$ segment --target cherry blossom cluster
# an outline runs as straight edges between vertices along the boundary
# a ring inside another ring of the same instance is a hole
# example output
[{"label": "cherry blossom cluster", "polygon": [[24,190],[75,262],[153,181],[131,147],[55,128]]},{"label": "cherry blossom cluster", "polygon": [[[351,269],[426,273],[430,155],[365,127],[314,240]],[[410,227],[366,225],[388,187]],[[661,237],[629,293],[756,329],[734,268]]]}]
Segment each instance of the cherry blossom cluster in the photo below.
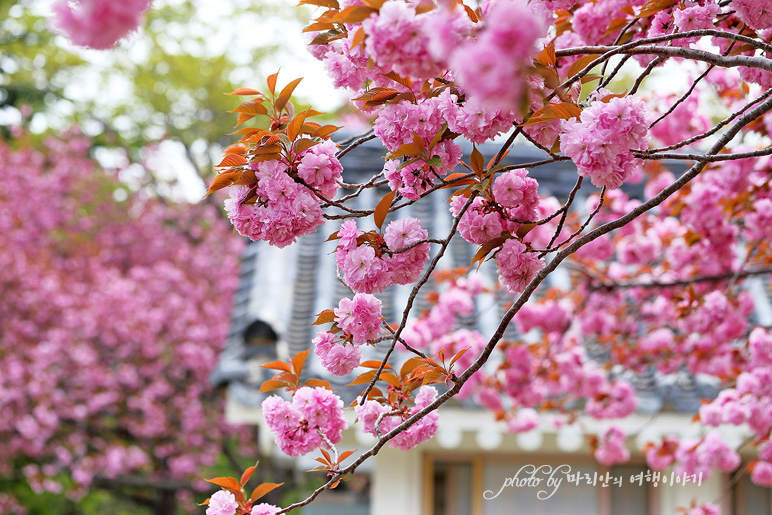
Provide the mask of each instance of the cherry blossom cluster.
[{"label": "cherry blossom cluster", "polygon": [[[360,363],[362,354],[360,346],[368,341],[376,339],[382,332],[381,301],[372,295],[364,293],[356,293],[353,299],[343,298],[334,310],[335,323],[331,331],[320,332],[313,340],[315,351],[325,369],[334,374],[340,376],[351,373]],[[338,330],[342,331],[340,342],[336,342],[336,334]]]},{"label": "cherry blossom cluster", "polygon": [[589,177],[594,185],[614,189],[619,188],[632,174],[639,164],[633,156],[630,150],[642,150],[648,146],[648,117],[645,105],[639,97],[610,98],[608,101],[598,100],[592,103],[587,109],[583,110],[579,121],[571,119],[564,122],[561,133],[560,150],[575,162],[579,176]]},{"label": "cherry blossom cluster", "polygon": [[[3,178],[0,254],[3,331],[0,335],[0,409],[5,415],[0,420],[0,475],[22,477],[35,493],[52,492],[79,499],[97,479],[106,483],[126,477],[188,481],[198,477],[203,467],[215,464],[225,438],[234,439],[246,453],[255,447],[248,431],[224,423],[221,400],[214,400],[208,378],[229,330],[232,296],[238,283],[239,256],[242,246],[215,208],[208,206],[175,205],[131,195],[123,202],[114,201],[113,192],[124,187],[110,171],[103,170],[88,155],[93,141],[72,132],[45,139],[45,151],[30,147],[29,140],[17,141],[15,148],[0,142],[0,174]],[[47,198],[31,217],[16,201],[29,187]],[[8,505],[0,504],[0,512],[24,513]]]},{"label": "cherry blossom cluster", "polygon": [[[385,405],[373,400],[368,400],[361,404],[357,403],[355,409],[363,431],[377,437],[391,431],[411,415],[416,413],[434,401],[437,395],[436,389],[430,386],[421,386],[415,397],[413,405],[410,409],[398,402],[393,405]],[[430,439],[436,434],[440,415],[435,411],[429,413],[407,429],[403,431],[389,441],[389,446],[407,451],[421,443]]]},{"label": "cherry blossom cluster", "polygon": [[78,0],[74,2],[66,0],[59,0],[51,6],[55,17],[54,24],[60,31],[68,36],[74,44],[102,50],[110,48],[140,25],[145,11],[149,8],[152,0],[132,0],[117,2],[110,0]]},{"label": "cherry blossom cluster", "polygon": [[[239,506],[233,493],[225,490],[220,490],[212,495],[206,510],[206,515],[236,515]],[[261,503],[252,506],[249,515],[275,515],[281,508],[267,503]]]},{"label": "cherry blossom cluster", "polygon": [[342,400],[330,390],[321,387],[313,388],[305,386],[295,391],[291,403],[274,394],[262,402],[262,411],[268,426],[274,434],[277,446],[288,456],[298,456],[306,454],[323,446],[327,447],[340,441],[342,437],[342,431],[348,427],[344,417]]},{"label": "cherry blossom cluster", "polygon": [[250,164],[255,173],[256,183],[251,186],[232,186],[225,206],[229,219],[241,234],[253,240],[264,240],[277,247],[284,247],[296,241],[297,237],[310,233],[323,223],[323,213],[318,200],[309,186],[315,189],[325,198],[332,198],[339,187],[337,183],[343,169],[335,155],[336,147],[332,141],[326,141],[308,149],[302,154],[295,173],[306,185],[296,181],[290,174],[291,170],[280,160],[264,161]]},{"label": "cherry blossom cluster", "polygon": [[367,293],[380,292],[392,284],[408,284],[417,280],[429,256],[429,242],[421,242],[428,237],[428,232],[422,228],[419,220],[410,217],[389,222],[382,236],[374,232],[366,233],[358,229],[355,221],[349,220],[343,223],[338,233],[339,240],[335,256],[339,268],[342,272],[346,283],[355,291]]}]

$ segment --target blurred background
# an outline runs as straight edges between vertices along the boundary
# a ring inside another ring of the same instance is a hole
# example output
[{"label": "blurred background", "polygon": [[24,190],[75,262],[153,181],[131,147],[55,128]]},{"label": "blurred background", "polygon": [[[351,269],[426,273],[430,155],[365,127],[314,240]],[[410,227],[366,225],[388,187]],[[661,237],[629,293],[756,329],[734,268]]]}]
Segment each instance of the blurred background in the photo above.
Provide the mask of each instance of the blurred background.
[{"label": "blurred background", "polygon": [[[224,422],[224,383],[213,385],[210,378],[230,332],[244,243],[222,216],[222,197],[202,198],[224,147],[231,143],[237,97],[223,95],[239,87],[264,88],[265,78],[281,67],[280,84],[305,76],[295,93],[297,106],[312,104],[334,120],[342,97],[325,83],[322,66],[306,54],[301,30],[311,12],[288,1],[250,0],[155,0],[139,31],[110,51],[79,48],[50,30],[51,1],[0,1],[0,231],[0,484],[0,514],[166,514],[204,512],[194,505],[216,489],[199,478],[237,476],[259,458],[255,425],[235,426]],[[263,459],[253,480],[289,483],[265,499],[278,505],[293,501],[321,480],[309,475],[296,481]]]}]

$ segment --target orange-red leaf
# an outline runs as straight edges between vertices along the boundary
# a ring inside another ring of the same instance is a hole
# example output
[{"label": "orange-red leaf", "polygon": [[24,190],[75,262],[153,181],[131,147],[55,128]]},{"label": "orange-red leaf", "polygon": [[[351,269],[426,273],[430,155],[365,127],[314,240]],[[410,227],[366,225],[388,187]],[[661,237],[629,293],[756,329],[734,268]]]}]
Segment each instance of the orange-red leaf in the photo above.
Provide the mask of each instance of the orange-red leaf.
[{"label": "orange-red leaf", "polygon": [[316,137],[326,138],[334,132],[337,131],[340,127],[333,125],[328,125],[320,126],[313,134],[313,136]]},{"label": "orange-red leaf", "polygon": [[241,176],[241,172],[237,171],[227,171],[219,174],[215,177],[210,185],[205,197],[214,192],[231,185]]},{"label": "orange-red leaf", "polygon": [[310,325],[322,325],[328,323],[333,323],[335,320],[335,315],[333,309],[327,309],[317,314],[317,319]]},{"label": "orange-red leaf", "polygon": [[275,92],[276,83],[279,72],[278,70],[277,72],[271,75],[267,78],[267,83],[269,90],[271,94],[274,94]]},{"label": "orange-red leaf", "polygon": [[237,480],[233,478],[229,477],[217,477],[212,479],[205,479],[205,481],[215,484],[223,488],[228,489],[233,489],[239,491],[241,490],[241,486]]},{"label": "orange-red leaf", "polygon": [[266,380],[261,386],[259,393],[263,393],[267,392],[286,387],[286,383],[276,380]]},{"label": "orange-red leaf", "polygon": [[482,155],[480,151],[473,145],[473,151],[470,158],[470,163],[472,168],[477,176],[480,177],[484,174],[484,160]]},{"label": "orange-red leaf", "polygon": [[329,381],[318,379],[311,378],[313,379],[308,379],[305,383],[307,386],[312,387],[322,387],[327,389],[332,390],[332,388],[329,382]]},{"label": "orange-red leaf", "polygon": [[[366,360],[368,361],[361,362],[359,365],[360,367],[376,369],[380,368],[382,362],[377,360]],[[384,367],[384,369],[392,369],[391,365],[387,363]]]},{"label": "orange-red leaf", "polygon": [[375,209],[374,214],[374,218],[376,226],[381,229],[387,215],[392,202],[395,195],[395,191],[391,191],[384,196],[378,204]]},{"label": "orange-red leaf", "polygon": [[297,155],[320,143],[320,141],[316,141],[312,139],[308,138],[302,138],[297,140],[296,140],[293,146],[293,150]]},{"label": "orange-red leaf", "polygon": [[581,109],[572,103],[562,102],[564,103],[550,104],[535,112],[527,122],[522,125],[527,126],[545,123],[558,119],[568,119],[581,116]]},{"label": "orange-red leaf", "polygon": [[338,460],[338,464],[339,464],[352,455],[357,451],[355,450],[353,451],[346,451],[342,453],[341,454]]},{"label": "orange-red leaf", "polygon": [[353,5],[344,9],[334,16],[334,21],[338,23],[359,23],[370,17],[373,13],[377,13],[377,10],[367,6],[361,5]]},{"label": "orange-red leaf", "polygon": [[214,168],[225,167],[241,166],[247,164],[247,160],[242,156],[238,154],[229,154]]},{"label": "orange-red leaf", "polygon": [[300,131],[308,115],[308,112],[302,112],[293,118],[289,123],[287,127],[287,137],[292,141],[294,141],[300,133]]},{"label": "orange-red leaf", "polygon": [[236,109],[228,112],[233,113],[242,113],[254,116],[261,115],[267,115],[267,109],[261,102],[253,101],[242,102]]},{"label": "orange-red leaf", "polygon": [[309,354],[310,350],[306,350],[295,355],[292,359],[292,365],[295,372],[300,377],[306,359]]},{"label": "orange-red leaf", "polygon": [[570,78],[578,73],[586,67],[598,59],[598,56],[594,55],[586,55],[581,57],[576,61],[572,64],[567,73],[567,77]]},{"label": "orange-red leaf", "polygon": [[291,97],[293,92],[296,87],[300,82],[303,78],[298,78],[289,83],[288,85],[283,88],[279,96],[274,103],[275,109],[277,113],[283,110],[287,103]]},{"label": "orange-red leaf", "polygon": [[260,365],[260,367],[270,369],[278,370],[290,373],[292,372],[292,370],[288,363],[281,361],[272,361],[274,362],[267,363]]},{"label": "orange-red leaf", "polygon": [[254,89],[248,88],[239,88],[234,91],[229,93],[225,93],[228,95],[237,95],[244,96],[259,95],[263,96],[263,94],[259,91]]},{"label": "orange-red leaf", "polygon": [[275,489],[284,484],[285,483],[263,483],[255,488],[250,496],[250,501],[254,502],[258,500],[268,493]]},{"label": "orange-red leaf", "polygon": [[242,475],[241,478],[240,482],[242,486],[246,484],[249,480],[254,472],[256,468],[256,466],[252,466],[248,468],[247,468]]}]

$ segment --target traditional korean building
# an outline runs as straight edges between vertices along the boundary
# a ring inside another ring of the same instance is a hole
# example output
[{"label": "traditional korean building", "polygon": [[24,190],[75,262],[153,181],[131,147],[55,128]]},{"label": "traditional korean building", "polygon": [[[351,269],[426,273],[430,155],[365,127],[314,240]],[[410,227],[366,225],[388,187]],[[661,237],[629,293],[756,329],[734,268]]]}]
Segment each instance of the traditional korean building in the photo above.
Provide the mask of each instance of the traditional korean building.
[{"label": "traditional korean building", "polygon": [[[703,400],[715,397],[717,385],[684,371],[664,377],[651,370],[630,378],[637,391],[639,413],[615,424],[627,430],[632,458],[628,465],[606,468],[595,462],[586,435],[600,435],[611,423],[589,419],[557,429],[545,420],[539,428],[515,435],[507,432],[491,413],[468,402],[452,401],[440,409],[440,425],[437,436],[408,453],[386,447],[358,470],[357,479],[323,495],[302,511],[308,515],[390,515],[394,514],[445,515],[554,514],[564,510],[577,515],[671,515],[679,507],[688,507],[692,501],[720,503],[723,514],[760,515],[772,513],[770,490],[753,485],[746,476],[737,479],[717,472],[700,484],[664,484],[661,476],[656,484],[645,465],[642,452],[645,443],[666,434],[696,435],[699,427],[690,421]],[[281,250],[260,242],[248,244],[243,257],[241,282],[236,298],[231,335],[210,381],[228,387],[226,417],[230,422],[259,424],[261,452],[283,460],[259,411],[264,394],[257,394],[260,384],[273,374],[257,365],[276,359],[285,359],[310,347],[317,328],[310,326],[314,314],[334,306],[348,291],[336,278],[334,256],[335,242],[324,241],[337,228],[328,226]],[[382,168],[384,149],[375,139],[343,157],[345,182],[361,182]],[[570,160],[536,168],[529,173],[539,181],[541,195],[552,195],[564,201],[576,182],[575,168]],[[431,237],[444,237],[452,221],[445,201],[437,194],[411,205],[405,214],[418,218]],[[409,288],[395,285],[378,295],[383,304],[383,316],[389,321],[397,320]],[[350,402],[362,387],[344,387],[353,378],[329,376],[311,353],[304,373],[328,379],[336,388],[342,388],[344,401]],[[484,302],[496,304],[473,322],[487,335],[512,298],[500,293]],[[355,427],[346,431],[338,450],[366,450],[375,440]],[[476,249],[458,237],[449,248],[451,266],[468,266]],[[758,301],[757,315],[764,324],[772,324],[772,306],[761,282],[749,282]],[[546,157],[536,148],[519,144],[507,156],[508,163],[528,163]],[[353,207],[372,207],[388,190],[366,190]],[[298,472],[315,467],[312,455],[292,461]],[[738,446],[744,437],[741,429],[723,433],[727,442]],[[543,479],[538,486],[516,485],[512,478],[532,477]],[[553,285],[567,284],[566,272],[550,275]],[[366,358],[381,359],[387,349],[376,346]],[[495,266],[485,265],[480,270],[495,280]],[[416,313],[428,307],[425,295],[419,298]],[[642,196],[642,186],[632,187],[628,194]],[[482,147],[487,159],[498,148]],[[551,486],[547,481],[556,468]],[[574,476],[564,475],[569,466]],[[582,197],[574,205],[584,206]],[[556,477],[564,480],[555,487]]]}]

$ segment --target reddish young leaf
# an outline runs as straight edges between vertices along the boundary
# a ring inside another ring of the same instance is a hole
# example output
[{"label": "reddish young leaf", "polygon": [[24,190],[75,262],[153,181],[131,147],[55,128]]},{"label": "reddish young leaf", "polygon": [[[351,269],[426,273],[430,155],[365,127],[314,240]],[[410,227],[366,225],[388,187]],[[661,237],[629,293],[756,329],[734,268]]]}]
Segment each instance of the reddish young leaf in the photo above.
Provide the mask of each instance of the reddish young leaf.
[{"label": "reddish young leaf", "polygon": [[305,361],[309,354],[310,350],[311,349],[304,351],[297,354],[292,358],[292,365],[295,373],[299,377],[301,374]]},{"label": "reddish young leaf", "polygon": [[491,240],[482,245],[473,258],[471,262],[470,266],[474,266],[475,263],[479,262],[480,266],[484,262],[487,255],[495,249],[501,246],[506,241],[507,237],[499,237]]},{"label": "reddish young leaf", "polygon": [[275,92],[276,83],[279,72],[278,70],[277,72],[271,75],[267,78],[267,83],[269,90],[271,94],[274,94]]},{"label": "reddish young leaf", "polygon": [[302,80],[302,77],[294,80],[284,87],[276,100],[274,104],[275,109],[277,113],[282,111],[291,97],[293,92],[296,87]]},{"label": "reddish young leaf", "polygon": [[266,363],[259,366],[263,368],[278,370],[285,372],[292,373],[292,369],[288,363],[281,361],[272,361],[274,362]]},{"label": "reddish young leaf", "polygon": [[[359,365],[360,367],[376,369],[380,368],[382,361],[374,360],[366,360],[368,361],[361,362]],[[387,363],[386,365],[385,363],[384,369],[392,369],[391,365]]]},{"label": "reddish young leaf", "polygon": [[295,154],[299,154],[320,143],[320,141],[316,141],[312,139],[308,138],[302,138],[295,141],[293,145],[293,150]]},{"label": "reddish young leaf", "polygon": [[237,171],[226,171],[216,176],[211,183],[207,192],[204,196],[205,197],[214,192],[231,185],[241,176],[241,172]]},{"label": "reddish young leaf", "polygon": [[356,450],[352,451],[346,451],[342,453],[341,454],[339,458],[337,463],[339,464],[341,463],[350,456],[354,454]]},{"label": "reddish young leaf", "polygon": [[320,325],[329,323],[333,323],[335,320],[335,315],[333,309],[327,309],[317,314],[317,319],[310,325]]},{"label": "reddish young leaf", "polygon": [[366,34],[363,27],[359,27],[355,33],[352,39],[350,47],[352,50],[358,46],[364,44],[365,38],[366,38]]},{"label": "reddish young leaf", "polygon": [[245,158],[238,154],[228,154],[219,164],[215,166],[215,168],[224,167],[229,167],[246,165],[248,163]]},{"label": "reddish young leaf", "polygon": [[209,482],[221,487],[229,490],[233,489],[237,491],[241,491],[241,486],[237,480],[233,478],[229,477],[217,477],[212,479],[205,479],[205,481]]},{"label": "reddish young leaf", "polygon": [[268,493],[277,488],[283,485],[285,483],[263,483],[255,488],[250,496],[249,500],[253,503],[261,498]]},{"label": "reddish young leaf", "polygon": [[586,67],[598,59],[598,56],[594,55],[586,55],[581,57],[576,61],[572,64],[567,73],[567,77],[570,78],[578,73]]},{"label": "reddish young leaf", "polygon": [[313,387],[322,387],[331,390],[333,390],[329,381],[317,379],[311,378],[313,379],[308,379],[305,383],[306,386]]},{"label": "reddish young leaf", "polygon": [[338,23],[347,23],[349,24],[362,22],[373,14],[379,12],[375,9],[362,5],[352,5],[345,8],[333,17],[334,21]]},{"label": "reddish young leaf", "polygon": [[482,177],[484,170],[484,159],[480,151],[473,145],[473,151],[470,157],[470,163],[473,170],[478,177]]},{"label": "reddish young leaf", "polygon": [[352,386],[356,385],[369,383],[375,376],[376,372],[375,370],[371,370],[362,374],[356,378],[350,383],[346,386]]},{"label": "reddish young leaf", "polygon": [[287,387],[287,385],[285,382],[276,380],[268,380],[263,382],[260,389],[258,393],[263,393]]},{"label": "reddish young leaf", "polygon": [[248,482],[255,470],[257,465],[249,467],[245,470],[241,477],[240,482],[242,486],[246,484]]},{"label": "reddish young leaf", "polygon": [[242,113],[254,116],[261,115],[266,115],[268,111],[264,105],[260,102],[256,101],[249,101],[241,104],[235,109],[227,112],[232,113]]},{"label": "reddish young leaf", "polygon": [[377,205],[374,212],[374,218],[376,226],[381,229],[387,215],[395,194],[394,190],[385,195],[381,201]]},{"label": "reddish young leaf", "polygon": [[251,96],[256,95],[265,96],[259,91],[254,89],[248,88],[239,88],[234,91],[226,94],[228,95]]},{"label": "reddish young leaf", "polygon": [[336,131],[341,128],[338,126],[332,125],[324,125],[319,127],[312,135],[314,137],[326,138]]},{"label": "reddish young leaf", "polygon": [[465,348],[458,352],[452,359],[449,365],[448,364],[448,369],[450,369],[459,358],[471,348]]},{"label": "reddish young leaf", "polygon": [[321,7],[326,7],[332,9],[339,9],[339,5],[337,0],[300,0],[298,5],[311,5]]}]

